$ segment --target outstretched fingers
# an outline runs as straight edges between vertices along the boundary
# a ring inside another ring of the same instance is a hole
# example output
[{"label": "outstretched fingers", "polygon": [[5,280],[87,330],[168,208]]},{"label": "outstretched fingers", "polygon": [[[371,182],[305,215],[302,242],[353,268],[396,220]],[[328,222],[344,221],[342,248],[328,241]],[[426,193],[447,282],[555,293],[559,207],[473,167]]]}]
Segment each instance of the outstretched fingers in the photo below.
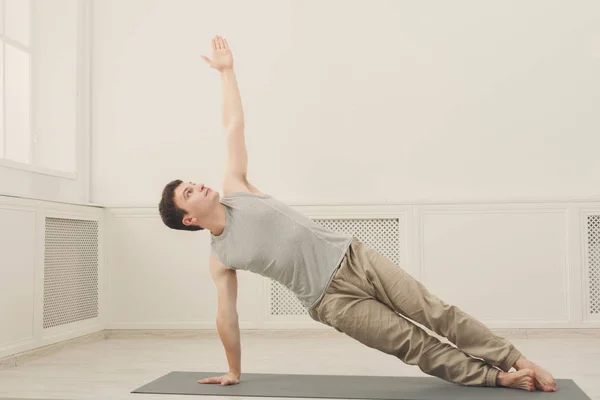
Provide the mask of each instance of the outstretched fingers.
[{"label": "outstretched fingers", "polygon": [[219,377],[215,377],[213,378],[209,378],[203,379],[198,381],[198,383],[221,383],[221,378]]},{"label": "outstretched fingers", "polygon": [[227,40],[222,37],[218,35],[216,35],[212,40],[212,44],[213,50],[228,50],[229,46]]}]

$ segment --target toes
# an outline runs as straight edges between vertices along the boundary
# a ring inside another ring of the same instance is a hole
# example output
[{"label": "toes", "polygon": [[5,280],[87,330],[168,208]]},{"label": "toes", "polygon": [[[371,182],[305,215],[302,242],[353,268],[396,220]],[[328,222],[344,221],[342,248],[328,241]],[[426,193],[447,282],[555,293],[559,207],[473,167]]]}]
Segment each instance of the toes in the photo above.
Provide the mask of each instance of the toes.
[{"label": "toes", "polygon": [[527,381],[527,390],[530,391],[534,391],[535,389],[535,387],[533,379],[529,378]]}]

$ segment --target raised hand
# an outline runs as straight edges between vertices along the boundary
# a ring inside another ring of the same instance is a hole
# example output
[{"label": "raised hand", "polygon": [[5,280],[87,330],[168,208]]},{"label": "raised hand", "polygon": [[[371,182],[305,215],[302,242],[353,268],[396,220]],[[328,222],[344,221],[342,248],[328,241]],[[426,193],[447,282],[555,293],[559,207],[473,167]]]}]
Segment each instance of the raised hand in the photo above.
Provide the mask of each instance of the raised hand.
[{"label": "raised hand", "polygon": [[203,55],[201,57],[210,67],[220,71],[233,68],[233,57],[227,41],[223,37],[216,35],[212,40],[212,58],[209,58]]}]

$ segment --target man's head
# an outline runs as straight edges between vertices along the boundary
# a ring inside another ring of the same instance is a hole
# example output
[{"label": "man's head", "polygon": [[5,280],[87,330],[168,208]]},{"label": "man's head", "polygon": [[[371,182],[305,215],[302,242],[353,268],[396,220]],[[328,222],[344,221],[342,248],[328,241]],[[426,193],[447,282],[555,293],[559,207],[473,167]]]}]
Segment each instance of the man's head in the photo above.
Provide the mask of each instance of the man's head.
[{"label": "man's head", "polygon": [[219,204],[219,193],[214,191],[203,185],[190,182],[184,182],[180,180],[173,180],[164,187],[159,205],[159,211],[163,222],[169,227],[173,229],[194,231],[203,230],[202,223],[207,220]]}]

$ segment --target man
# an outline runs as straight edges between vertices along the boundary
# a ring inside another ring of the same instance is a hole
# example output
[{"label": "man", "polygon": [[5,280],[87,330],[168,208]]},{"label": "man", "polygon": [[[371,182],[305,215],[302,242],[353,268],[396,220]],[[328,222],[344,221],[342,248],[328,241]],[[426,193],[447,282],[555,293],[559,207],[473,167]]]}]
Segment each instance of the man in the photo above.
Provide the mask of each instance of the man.
[{"label": "man", "polygon": [[[212,41],[212,58],[201,56],[209,66],[220,72],[223,96],[222,121],[225,130],[228,159],[223,182],[224,197],[204,185],[174,180],[164,187],[159,207],[162,219],[169,228],[194,231],[209,229],[212,251],[209,258],[210,271],[218,292],[217,327],[229,365],[229,374],[202,380],[198,383],[238,384],[241,377],[241,352],[237,308],[237,269],[247,270],[278,281],[292,291],[307,308],[311,318],[336,329],[368,346],[395,356],[407,364],[416,365],[426,373],[457,384],[473,386],[500,386],[529,390],[555,391],[555,382],[551,374],[528,360],[508,341],[495,335],[481,323],[454,306],[449,305],[428,292],[426,288],[389,260],[352,236],[331,231],[316,224],[305,216],[256,188],[247,180],[247,154],[244,133],[244,118],[241,99],[233,66],[233,58],[227,41],[218,35]],[[430,335],[411,321],[416,322],[449,339],[456,347],[447,344]]]}]

